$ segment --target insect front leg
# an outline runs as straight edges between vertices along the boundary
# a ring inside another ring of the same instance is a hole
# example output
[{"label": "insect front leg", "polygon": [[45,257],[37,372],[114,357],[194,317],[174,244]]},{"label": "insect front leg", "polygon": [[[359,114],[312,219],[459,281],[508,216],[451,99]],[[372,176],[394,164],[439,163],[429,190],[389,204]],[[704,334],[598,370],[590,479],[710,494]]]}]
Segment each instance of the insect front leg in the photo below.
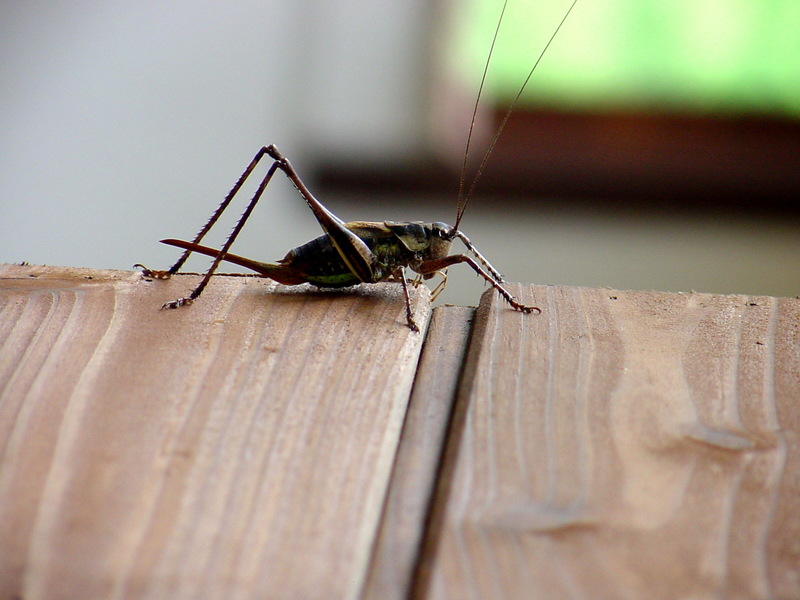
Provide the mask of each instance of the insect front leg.
[{"label": "insect front leg", "polygon": [[[482,277],[495,288],[506,301],[516,310],[527,313],[536,312],[541,314],[541,309],[537,307],[525,305],[517,301],[513,296],[502,284],[502,279],[494,276],[486,271],[474,260],[469,256],[461,254],[462,255],[452,255],[423,262],[415,269],[419,272],[424,274],[439,271],[458,263],[465,263],[471,267],[476,273]],[[492,273],[496,273],[495,269],[491,269]]]}]

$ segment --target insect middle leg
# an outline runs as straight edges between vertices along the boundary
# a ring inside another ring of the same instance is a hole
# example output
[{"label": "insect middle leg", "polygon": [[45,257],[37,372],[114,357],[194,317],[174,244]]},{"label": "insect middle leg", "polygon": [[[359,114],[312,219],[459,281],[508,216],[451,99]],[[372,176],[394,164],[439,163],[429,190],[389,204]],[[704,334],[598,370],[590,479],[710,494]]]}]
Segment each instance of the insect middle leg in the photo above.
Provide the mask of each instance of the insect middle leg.
[{"label": "insect middle leg", "polygon": [[410,295],[408,289],[408,283],[406,279],[404,267],[400,267],[397,272],[393,275],[394,279],[399,279],[402,286],[406,306],[407,324],[410,329],[415,332],[419,332],[419,327],[417,326],[413,317],[413,313],[411,305]]}]

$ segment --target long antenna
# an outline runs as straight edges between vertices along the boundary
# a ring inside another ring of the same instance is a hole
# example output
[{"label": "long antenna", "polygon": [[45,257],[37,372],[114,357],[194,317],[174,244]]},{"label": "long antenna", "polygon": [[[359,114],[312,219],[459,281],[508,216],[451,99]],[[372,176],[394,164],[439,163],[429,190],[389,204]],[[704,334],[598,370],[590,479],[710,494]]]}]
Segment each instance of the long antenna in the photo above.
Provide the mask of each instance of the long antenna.
[{"label": "long antenna", "polygon": [[504,3],[497,24],[491,44],[480,83],[472,115],[466,143],[459,185],[457,212],[457,224],[463,211],[462,202],[466,203],[464,199],[464,189],[469,152],[476,119],[484,86],[494,49],[508,1],[504,0]]},{"label": "long antenna", "polygon": [[504,4],[487,60],[473,114],[468,136],[459,190],[459,195],[456,220],[453,228],[457,230],[465,210],[473,194],[478,182],[499,138],[534,72],[568,17],[578,0],[574,0],[539,55],[511,104],[507,110],[484,155],[467,194],[463,195],[466,167],[470,144],[481,94],[496,40],[508,0],[504,0]]}]

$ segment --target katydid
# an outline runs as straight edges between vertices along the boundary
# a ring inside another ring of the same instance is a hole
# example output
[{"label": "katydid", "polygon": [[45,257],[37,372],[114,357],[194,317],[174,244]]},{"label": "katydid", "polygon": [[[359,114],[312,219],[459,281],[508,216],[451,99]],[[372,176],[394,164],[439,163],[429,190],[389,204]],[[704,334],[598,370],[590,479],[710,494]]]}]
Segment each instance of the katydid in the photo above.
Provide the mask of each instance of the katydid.
[{"label": "katydid", "polygon": [[[524,313],[541,312],[538,307],[521,304],[504,286],[502,276],[459,229],[460,222],[480,176],[497,140],[531,76],[577,1],[573,2],[537,59],[495,134],[484,156],[468,192],[464,195],[464,185],[469,147],[482,89],[507,2],[505,0],[486,62],[470,125],[462,170],[456,219],[453,227],[441,222],[343,222],[312,195],[287,158],[273,145],[261,147],[234,186],[192,242],[166,238],[162,243],[185,249],[179,260],[166,271],[153,271],[139,264],[144,276],[166,279],[177,273],[192,252],[212,256],[214,260],[197,287],[189,295],[164,304],[161,308],[176,308],[193,303],[201,294],[222,261],[238,264],[282,284],[293,285],[308,283],[323,288],[336,288],[387,281],[399,281],[404,291],[408,327],[413,331],[420,331],[413,316],[406,277],[406,268],[416,272],[421,279],[429,279],[438,273],[444,279],[433,293],[439,292],[446,281],[444,270],[457,263],[465,263],[490,284],[513,309]],[[278,263],[266,263],[231,254],[229,250],[277,170],[281,170],[289,178],[308,205],[324,232],[320,237],[291,250]],[[273,161],[245,210],[220,250],[200,245],[201,240],[217,221],[264,155]],[[450,254],[451,244],[457,237],[471,254]]]}]

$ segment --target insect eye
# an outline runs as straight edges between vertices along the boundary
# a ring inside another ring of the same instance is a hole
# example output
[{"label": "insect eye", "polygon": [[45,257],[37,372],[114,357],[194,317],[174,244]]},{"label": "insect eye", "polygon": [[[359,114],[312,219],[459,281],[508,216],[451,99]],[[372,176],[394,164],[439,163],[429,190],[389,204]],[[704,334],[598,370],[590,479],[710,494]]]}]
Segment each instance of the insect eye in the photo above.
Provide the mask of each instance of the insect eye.
[{"label": "insect eye", "polygon": [[452,239],[453,235],[452,228],[448,225],[442,222],[433,222],[432,227],[433,231],[436,235],[438,237],[445,240]]}]

